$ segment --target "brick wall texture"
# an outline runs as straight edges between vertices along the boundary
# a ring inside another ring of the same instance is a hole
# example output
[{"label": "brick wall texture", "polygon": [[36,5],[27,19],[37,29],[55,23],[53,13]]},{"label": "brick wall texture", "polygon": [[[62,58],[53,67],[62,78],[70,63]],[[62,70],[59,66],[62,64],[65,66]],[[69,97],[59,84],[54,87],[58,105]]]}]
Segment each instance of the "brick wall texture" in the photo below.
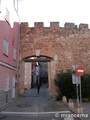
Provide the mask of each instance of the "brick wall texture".
[{"label": "brick wall texture", "polygon": [[82,65],[85,69],[86,72],[90,73],[90,29],[88,28],[88,24],[80,24],[78,28],[74,23],[65,23],[64,27],[60,27],[59,24],[59,22],[52,22],[50,23],[50,27],[44,27],[44,23],[42,22],[36,22],[35,24],[34,22],[34,27],[29,27],[28,23],[21,23],[20,30],[20,50],[21,58],[30,57],[28,56],[35,55],[35,50],[40,50],[40,54],[43,55],[54,58],[56,55],[57,57],[57,62],[55,62],[55,71],[62,70],[71,69],[73,64],[75,64]]}]

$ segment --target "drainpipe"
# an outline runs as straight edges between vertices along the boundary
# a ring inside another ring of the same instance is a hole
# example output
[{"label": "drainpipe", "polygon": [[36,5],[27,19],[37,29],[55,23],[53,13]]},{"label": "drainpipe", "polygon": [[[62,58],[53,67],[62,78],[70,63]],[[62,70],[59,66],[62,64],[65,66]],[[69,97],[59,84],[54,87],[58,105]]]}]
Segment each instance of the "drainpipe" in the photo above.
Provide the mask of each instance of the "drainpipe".
[{"label": "drainpipe", "polygon": [[19,23],[18,30],[19,28],[18,37],[18,60],[17,67],[19,68],[20,56],[20,18],[18,14],[19,19]]},{"label": "drainpipe", "polygon": [[[19,68],[20,58],[20,17],[17,11],[18,19],[19,17],[18,25],[19,23],[18,28],[18,53],[17,57],[18,55],[17,61],[17,65],[18,71],[16,72],[19,72]],[[16,84],[16,94],[18,97],[18,88]],[[17,81],[18,83],[18,80]]]}]

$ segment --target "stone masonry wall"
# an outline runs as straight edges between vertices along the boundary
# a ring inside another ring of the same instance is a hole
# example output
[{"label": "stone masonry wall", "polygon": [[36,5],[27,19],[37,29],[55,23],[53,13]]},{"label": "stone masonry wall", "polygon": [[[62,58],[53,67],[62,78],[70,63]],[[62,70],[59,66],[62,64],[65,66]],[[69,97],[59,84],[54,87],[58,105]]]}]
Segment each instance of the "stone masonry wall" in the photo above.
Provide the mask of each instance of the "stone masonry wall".
[{"label": "stone masonry wall", "polygon": [[59,23],[57,22],[52,22],[50,23],[50,27],[44,27],[44,24],[41,22],[37,23],[35,23],[35,26],[31,28],[29,26],[28,28],[28,23],[21,23],[21,50],[20,48],[21,55],[25,53],[23,52],[26,52],[34,50],[39,49],[42,51],[47,51],[49,50],[56,54],[57,54],[58,57],[57,70],[62,69],[64,70],[69,69],[72,67],[72,64],[78,64],[84,66],[85,70],[88,72],[90,72],[90,63],[89,65],[90,57],[90,29],[88,29],[88,24],[80,24],[78,29],[77,26],[73,23],[65,23],[65,27],[59,27]]},{"label": "stone masonry wall", "polygon": [[20,34],[20,40],[21,38],[20,45],[20,49],[21,59],[25,57],[29,57],[30,56],[29,54],[35,55],[33,51],[38,50],[42,51],[41,52],[41,55],[43,55],[43,52],[47,51],[46,52],[47,57],[50,53],[56,55],[57,57],[57,62],[55,62],[55,72],[59,70],[63,70],[65,71],[67,69],[71,69],[73,64],[75,64],[82,65],[85,69],[86,72],[90,73],[90,29],[88,28],[88,24],[80,24],[78,28],[74,23],[65,23],[65,25],[64,27],[60,27],[59,24],[59,22],[52,22],[50,23],[50,27],[44,27],[44,23],[42,22],[36,22],[34,26],[35,27],[30,27],[29,28],[28,23],[21,23]]}]

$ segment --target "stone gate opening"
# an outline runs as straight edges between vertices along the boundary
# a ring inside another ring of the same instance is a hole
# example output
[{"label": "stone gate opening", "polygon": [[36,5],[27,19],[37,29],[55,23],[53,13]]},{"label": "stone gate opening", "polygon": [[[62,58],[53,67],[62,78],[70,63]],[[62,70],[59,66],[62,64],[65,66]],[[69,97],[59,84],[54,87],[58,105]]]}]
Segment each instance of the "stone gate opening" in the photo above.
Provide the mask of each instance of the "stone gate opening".
[{"label": "stone gate opening", "polygon": [[49,83],[50,79],[49,74],[50,69],[49,66],[50,62],[53,61],[53,58],[48,57],[44,56],[36,56],[38,57],[34,56],[33,57],[25,58],[23,60],[25,63],[25,72],[24,85],[24,89],[30,89],[35,87],[36,85],[36,71],[37,73],[36,69],[36,65],[39,65],[40,71],[39,69],[40,75],[39,74],[40,83],[43,84],[47,84],[49,88]]},{"label": "stone gate opening", "polygon": [[[35,72],[35,65],[38,64],[41,66],[41,70],[40,73],[43,74],[42,69],[44,69],[44,72],[45,76],[41,75],[40,78],[42,82],[43,83],[47,84],[47,86],[49,89],[50,93],[53,93],[54,95],[55,91],[54,88],[56,88],[52,85],[54,85],[54,80],[53,80],[54,78],[55,72],[55,68],[56,64],[55,66],[56,61],[55,63],[56,56],[52,57],[48,55],[49,52],[50,54],[50,51],[45,52],[47,53],[48,56],[40,54],[38,57],[37,53],[35,56],[35,54],[31,55],[31,53],[29,57],[29,55],[24,57],[20,62],[20,70],[19,74],[20,72],[19,83],[19,94],[23,95],[24,91],[24,89],[28,89],[28,90],[34,87],[35,83],[36,83],[36,79],[35,76],[37,76],[33,73],[33,69]],[[46,65],[46,69],[45,67]]]}]

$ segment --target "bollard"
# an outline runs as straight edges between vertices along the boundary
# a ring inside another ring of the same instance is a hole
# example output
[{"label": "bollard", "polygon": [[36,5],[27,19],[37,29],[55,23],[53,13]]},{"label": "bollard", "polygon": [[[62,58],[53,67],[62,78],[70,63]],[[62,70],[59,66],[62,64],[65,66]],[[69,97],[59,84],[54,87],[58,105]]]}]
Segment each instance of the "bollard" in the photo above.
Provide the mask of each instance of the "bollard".
[{"label": "bollard", "polygon": [[63,103],[67,103],[66,95],[65,97],[64,95],[62,99]]},{"label": "bollard", "polygon": [[76,113],[79,114],[84,114],[84,111],[82,106],[80,105],[79,105],[76,110]]},{"label": "bollard", "polygon": [[69,99],[68,106],[71,110],[72,109],[74,108],[74,104],[72,99]]}]

